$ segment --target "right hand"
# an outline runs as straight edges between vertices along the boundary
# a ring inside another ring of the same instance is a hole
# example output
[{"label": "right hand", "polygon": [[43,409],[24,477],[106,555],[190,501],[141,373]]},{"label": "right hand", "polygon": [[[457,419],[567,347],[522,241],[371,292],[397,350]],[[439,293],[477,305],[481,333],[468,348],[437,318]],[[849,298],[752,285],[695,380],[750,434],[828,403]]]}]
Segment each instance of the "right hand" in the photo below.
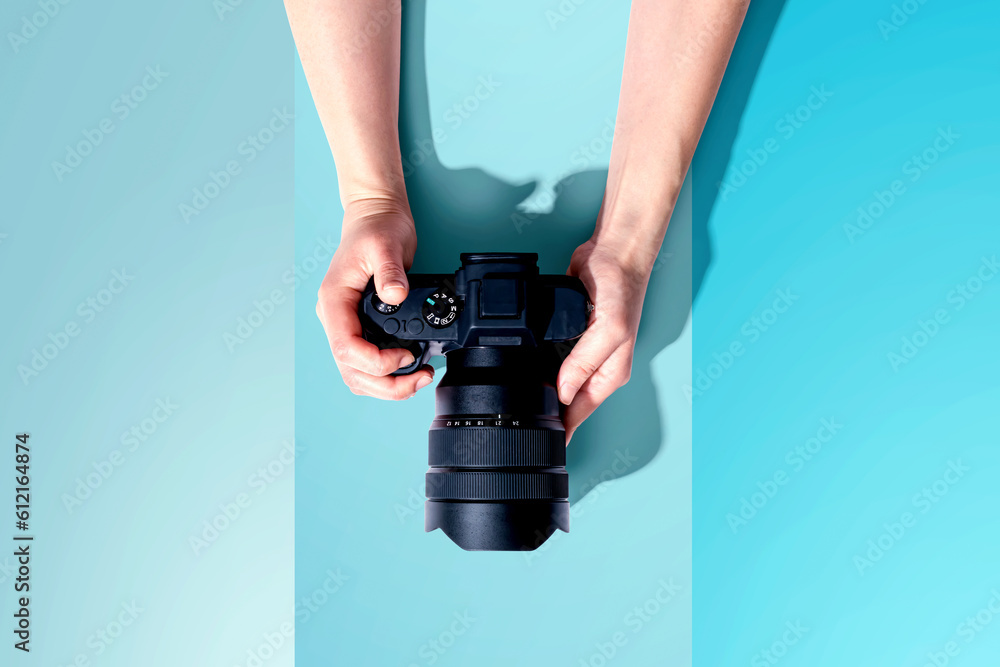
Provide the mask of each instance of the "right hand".
[{"label": "right hand", "polygon": [[326,332],[333,355],[344,381],[353,393],[391,400],[407,399],[433,380],[433,369],[426,365],[414,374],[393,377],[390,373],[413,363],[413,354],[402,348],[381,349],[364,339],[358,313],[358,304],[370,278],[374,275],[376,291],[381,300],[389,304],[400,304],[408,295],[408,283],[405,272],[411,264],[416,247],[415,227],[407,206],[387,199],[369,199],[351,202],[345,211],[341,240],[319,291],[317,313]]}]

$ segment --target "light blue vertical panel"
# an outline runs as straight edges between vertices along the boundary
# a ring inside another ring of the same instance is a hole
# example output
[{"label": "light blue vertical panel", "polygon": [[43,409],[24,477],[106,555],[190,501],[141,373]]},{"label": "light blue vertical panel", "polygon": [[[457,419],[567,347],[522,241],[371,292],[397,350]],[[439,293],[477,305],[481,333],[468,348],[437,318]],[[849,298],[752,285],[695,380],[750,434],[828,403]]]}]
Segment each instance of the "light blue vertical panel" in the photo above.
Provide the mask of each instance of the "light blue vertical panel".
[{"label": "light blue vertical panel", "polygon": [[[558,533],[536,552],[463,552],[440,532],[424,533],[423,503],[428,427],[433,415],[433,386],[400,404],[353,396],[341,382],[315,312],[315,295],[326,267],[308,271],[296,302],[296,431],[311,457],[296,477],[297,657],[305,664],[371,665],[662,664],[665,655],[678,664],[690,664],[691,547],[690,406],[679,388],[690,374],[691,193],[687,186],[651,283],[631,382],[576,433],[568,453],[573,514],[570,534]],[[629,6],[594,0],[583,4],[518,2],[487,6],[451,3],[405,3],[401,135],[409,195],[419,232],[415,271],[453,271],[458,268],[460,251],[537,251],[543,272],[564,274],[573,248],[590,236],[604,187],[624,51]],[[300,260],[339,234],[342,218],[333,163],[300,69],[296,87],[299,116],[296,139],[296,248]]]},{"label": "light blue vertical panel", "polygon": [[695,665],[831,665],[976,666],[996,664],[1000,644],[997,518],[998,443],[1000,287],[997,160],[1000,156],[998,8],[989,2],[823,2],[788,0],[779,18],[780,2],[754,2],[694,168],[696,253],[704,279],[695,304],[693,376],[694,441]]},{"label": "light blue vertical panel", "polygon": [[[4,638],[0,665],[249,665],[268,652],[268,665],[293,665],[292,625],[293,541],[293,374],[292,292],[281,276],[292,267],[293,49],[281,5],[230,2],[164,3],[17,1],[0,10],[0,134],[2,213],[0,217],[0,351],[0,484],[4,521],[0,530],[0,606]],[[15,573],[12,533],[33,536],[30,569],[31,653],[14,650]],[[14,435],[30,432],[30,518],[26,532],[14,529]]]}]

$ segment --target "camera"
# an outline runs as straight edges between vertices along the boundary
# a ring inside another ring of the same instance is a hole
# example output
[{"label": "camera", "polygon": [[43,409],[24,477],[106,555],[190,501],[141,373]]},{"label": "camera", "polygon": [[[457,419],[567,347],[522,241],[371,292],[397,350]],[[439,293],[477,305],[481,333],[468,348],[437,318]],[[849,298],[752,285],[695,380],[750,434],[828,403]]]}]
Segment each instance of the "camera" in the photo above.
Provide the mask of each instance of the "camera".
[{"label": "camera", "polygon": [[565,432],[555,382],[560,365],[585,330],[592,307],[584,285],[575,277],[539,274],[536,253],[466,253],[461,255],[461,267],[453,274],[410,274],[408,296],[401,305],[382,303],[370,282],[358,305],[365,338],[381,348],[402,347],[413,352],[414,363],[393,373],[397,375],[414,373],[434,355],[445,355],[447,368],[436,389],[436,413],[429,432],[429,469],[426,475],[425,531],[440,529],[456,544],[465,550],[534,550],[559,529],[569,532],[568,476],[566,470]]}]

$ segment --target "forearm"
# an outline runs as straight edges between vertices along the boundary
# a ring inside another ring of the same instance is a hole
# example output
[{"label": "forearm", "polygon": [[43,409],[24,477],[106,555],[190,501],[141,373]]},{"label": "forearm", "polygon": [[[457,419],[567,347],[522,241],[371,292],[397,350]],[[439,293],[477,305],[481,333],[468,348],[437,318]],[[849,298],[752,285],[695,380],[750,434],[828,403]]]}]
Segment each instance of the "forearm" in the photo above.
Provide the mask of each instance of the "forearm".
[{"label": "forearm", "polygon": [[653,266],[675,203],[714,100],[750,0],[633,0],[631,11],[617,121],[606,192],[594,237],[595,243],[644,270]]},{"label": "forearm", "polygon": [[399,70],[401,13],[399,0],[285,0],[287,13],[309,86],[336,163],[341,199],[345,207],[359,201],[380,200],[395,203],[406,201],[398,137]]}]

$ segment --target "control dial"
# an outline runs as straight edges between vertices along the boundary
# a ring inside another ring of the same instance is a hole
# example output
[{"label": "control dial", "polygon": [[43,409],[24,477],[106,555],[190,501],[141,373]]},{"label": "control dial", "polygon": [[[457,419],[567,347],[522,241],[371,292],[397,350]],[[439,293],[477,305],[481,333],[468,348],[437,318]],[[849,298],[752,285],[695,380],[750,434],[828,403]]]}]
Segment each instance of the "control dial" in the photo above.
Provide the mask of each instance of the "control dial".
[{"label": "control dial", "polygon": [[439,288],[426,298],[422,306],[422,315],[428,325],[438,329],[447,327],[455,321],[461,309],[461,303],[452,293],[443,288]]},{"label": "control dial", "polygon": [[371,297],[371,302],[372,304],[378,312],[384,315],[392,314],[398,311],[401,305],[396,305],[385,303],[378,297],[377,293],[373,293]]}]

